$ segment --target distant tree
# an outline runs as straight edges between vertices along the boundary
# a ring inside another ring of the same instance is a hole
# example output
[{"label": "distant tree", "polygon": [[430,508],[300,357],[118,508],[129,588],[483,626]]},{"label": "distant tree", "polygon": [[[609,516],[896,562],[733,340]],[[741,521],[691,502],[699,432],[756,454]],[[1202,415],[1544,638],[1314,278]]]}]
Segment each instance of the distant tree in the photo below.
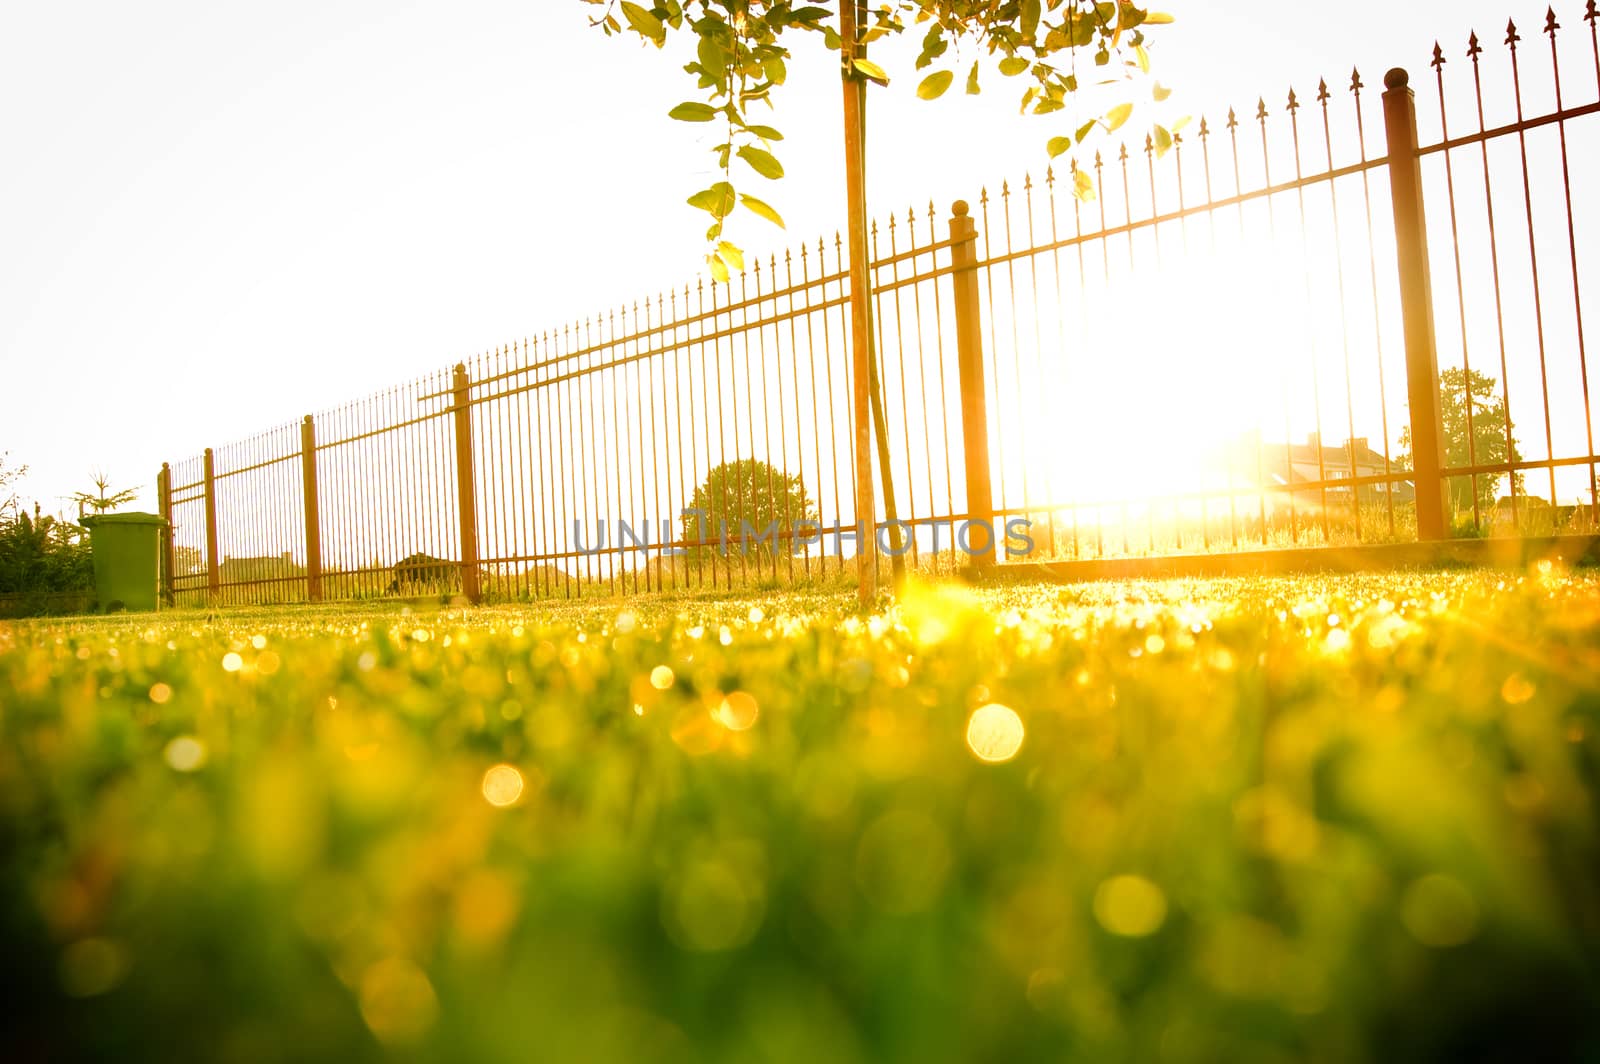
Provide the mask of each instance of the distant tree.
[{"label": "distant tree", "polygon": [[682,518],[682,537],[690,541],[707,540],[719,544],[725,528],[729,543],[727,551],[730,557],[740,554],[740,542],[735,538],[743,532],[748,538],[743,547],[748,556],[768,558],[795,551],[791,534],[800,521],[817,522],[816,512],[799,476],[789,476],[765,462],[752,458],[723,463],[712,469],[703,483],[696,489],[687,507],[693,511]]},{"label": "distant tree", "polygon": [[71,501],[78,503],[80,515],[86,508],[96,513],[105,513],[137,499],[136,489],[125,489],[113,492],[110,488],[109,477],[103,472],[97,471],[90,475],[96,489],[95,493],[81,492],[74,493],[69,497]]},{"label": "distant tree", "polygon": [[9,452],[0,452],[0,522],[18,513],[19,499],[14,487],[27,473],[27,466],[23,465],[7,468],[6,463]]},{"label": "distant tree", "polygon": [[[1448,467],[1520,462],[1521,455],[1507,418],[1504,399],[1497,393],[1497,380],[1484,374],[1459,368],[1450,368],[1440,372],[1441,418],[1444,434],[1444,464]],[[1471,511],[1474,502],[1473,477],[1448,478],[1449,501],[1456,511]],[[1480,511],[1486,511],[1495,505],[1503,475],[1487,474],[1476,478],[1477,503]],[[1412,443],[1410,429],[1408,425],[1401,431],[1399,464],[1402,469],[1412,469]],[[1520,495],[1523,490],[1524,476],[1519,472],[1511,475],[1515,490]],[[1471,398],[1471,418],[1468,409],[1469,389]]]}]

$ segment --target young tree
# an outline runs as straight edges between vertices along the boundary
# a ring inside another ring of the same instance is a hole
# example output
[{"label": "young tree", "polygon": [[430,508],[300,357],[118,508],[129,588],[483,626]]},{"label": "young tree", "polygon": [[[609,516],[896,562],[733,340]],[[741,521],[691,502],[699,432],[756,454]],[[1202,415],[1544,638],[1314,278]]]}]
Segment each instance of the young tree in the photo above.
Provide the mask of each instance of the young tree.
[{"label": "young tree", "polygon": [[[1444,436],[1443,462],[1447,468],[1518,462],[1521,458],[1503,397],[1497,393],[1497,380],[1479,372],[1454,367],[1440,371],[1440,410]],[[1454,512],[1470,512],[1474,505],[1474,481],[1478,511],[1483,514],[1494,506],[1504,474],[1484,474],[1477,477],[1464,476],[1448,478],[1448,497]],[[1401,431],[1398,463],[1401,469],[1412,469],[1411,429],[1406,425]],[[1523,473],[1512,473],[1514,492],[1523,494]]]},{"label": "young tree", "polygon": [[80,492],[73,493],[69,498],[78,504],[80,515],[86,508],[100,515],[137,500],[137,489],[125,489],[113,492],[110,488],[109,478],[104,472],[96,471],[91,476],[96,493]]},{"label": "young tree", "polygon": [[707,541],[716,545],[697,548],[703,552],[720,552],[724,533],[728,541],[727,554],[743,554],[766,561],[794,550],[793,533],[800,522],[817,522],[818,516],[799,476],[788,476],[768,463],[755,459],[737,459],[714,467],[693,494],[682,520],[682,537],[689,542]]}]

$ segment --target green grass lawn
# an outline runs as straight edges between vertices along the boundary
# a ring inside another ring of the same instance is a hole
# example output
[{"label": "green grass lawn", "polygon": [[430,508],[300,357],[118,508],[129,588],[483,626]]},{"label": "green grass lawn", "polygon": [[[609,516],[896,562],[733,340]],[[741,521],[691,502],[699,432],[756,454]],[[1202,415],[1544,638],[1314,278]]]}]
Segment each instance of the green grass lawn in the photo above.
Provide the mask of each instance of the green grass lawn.
[{"label": "green grass lawn", "polygon": [[1600,577],[1551,571],[993,589],[921,588],[865,620],[840,597],[777,597],[412,612],[391,606],[231,611],[0,625],[0,1058],[9,1061],[1275,1061],[1600,1059]]}]

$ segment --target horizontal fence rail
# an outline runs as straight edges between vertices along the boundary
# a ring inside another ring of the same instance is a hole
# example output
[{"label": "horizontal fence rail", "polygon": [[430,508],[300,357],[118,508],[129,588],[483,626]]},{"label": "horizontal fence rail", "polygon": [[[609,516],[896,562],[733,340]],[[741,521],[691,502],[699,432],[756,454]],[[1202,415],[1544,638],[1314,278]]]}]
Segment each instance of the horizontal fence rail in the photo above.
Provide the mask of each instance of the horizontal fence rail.
[{"label": "horizontal fence rail", "polygon": [[[183,604],[456,594],[472,601],[727,588],[837,579],[898,553],[914,568],[939,571],[1000,558],[1089,559],[1593,530],[1600,499],[1584,321],[1600,253],[1600,44],[1591,0],[1574,34],[1551,13],[1536,42],[1509,25],[1497,56],[1475,33],[1455,52],[1438,45],[1421,78],[1396,69],[1371,88],[1360,74],[1189,121],[1160,144],[1150,137],[987,189],[943,215],[933,203],[892,213],[870,229],[875,424],[871,455],[856,455],[852,419],[848,260],[838,235],[755,261],[727,283],[694,282],[477,355],[452,367],[162,469],[159,492],[173,531],[163,553],[167,600]],[[877,466],[875,549],[857,543],[853,469],[859,458]]]}]

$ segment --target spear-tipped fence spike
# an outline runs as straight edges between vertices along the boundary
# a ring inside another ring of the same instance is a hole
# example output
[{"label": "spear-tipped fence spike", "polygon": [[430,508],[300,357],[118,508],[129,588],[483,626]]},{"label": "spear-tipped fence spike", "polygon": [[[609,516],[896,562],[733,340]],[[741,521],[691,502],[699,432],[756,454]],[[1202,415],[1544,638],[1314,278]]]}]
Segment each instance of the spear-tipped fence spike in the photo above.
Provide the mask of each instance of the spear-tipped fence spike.
[{"label": "spear-tipped fence spike", "polygon": [[1024,191],[1027,192],[1031,191],[1033,186],[1030,173],[1025,172],[1024,179]]},{"label": "spear-tipped fence spike", "polygon": [[1300,106],[1295,91],[1291,88],[1288,94],[1287,108],[1292,113],[1298,110]]},{"label": "spear-tipped fence spike", "polygon": [[1002,198],[1009,198],[1009,186],[1008,181],[1003,179],[1001,193]]},{"label": "spear-tipped fence spike", "polygon": [[1097,149],[1095,154],[1094,165],[1096,169],[1101,169],[1103,166],[1103,160],[1101,151]]},{"label": "spear-tipped fence spike", "polygon": [[1234,109],[1230,106],[1226,124],[1227,128],[1231,130],[1236,128],[1238,124],[1236,113]]},{"label": "spear-tipped fence spike", "polygon": [[1327,84],[1326,79],[1319,79],[1318,93],[1317,100],[1325,106],[1331,96]]},{"label": "spear-tipped fence spike", "polygon": [[1258,109],[1255,117],[1259,121],[1264,121],[1268,116],[1268,110],[1265,105],[1264,98],[1258,98]]},{"label": "spear-tipped fence spike", "polygon": [[1430,65],[1436,69],[1440,68],[1447,62],[1441,45],[1436,41],[1434,47],[1432,60]]},{"label": "spear-tipped fence spike", "polygon": [[1600,4],[1597,4],[1597,0],[1588,0],[1585,16],[1585,20],[1591,23],[1592,30],[1597,19],[1600,19]]},{"label": "spear-tipped fence spike", "polygon": [[1353,68],[1352,71],[1350,89],[1353,93],[1358,93],[1365,87],[1357,68]]},{"label": "spear-tipped fence spike", "polygon": [[1210,130],[1206,117],[1202,115],[1200,120],[1199,129],[1199,135],[1203,138],[1210,136]]},{"label": "spear-tipped fence spike", "polygon": [[1515,52],[1515,45],[1522,39],[1519,34],[1513,20],[1508,20],[1506,38],[1504,43],[1509,46]]},{"label": "spear-tipped fence spike", "polygon": [[1148,133],[1147,133],[1145,146],[1145,150],[1147,153],[1152,153],[1154,148],[1153,135]]},{"label": "spear-tipped fence spike", "polygon": [[1544,29],[1544,32],[1553,38],[1557,30],[1561,28],[1552,6],[1547,9],[1547,17]]},{"label": "spear-tipped fence spike", "polygon": [[1478,60],[1478,56],[1482,54],[1482,49],[1478,35],[1474,31],[1469,34],[1469,47],[1466,55],[1476,64]]},{"label": "spear-tipped fence spike", "polygon": [[1126,142],[1120,144],[1119,157],[1119,162],[1125,163],[1129,159],[1129,154]]},{"label": "spear-tipped fence spike", "polygon": [[1053,165],[1047,165],[1045,180],[1046,186],[1052,189],[1055,181],[1053,170]]}]

